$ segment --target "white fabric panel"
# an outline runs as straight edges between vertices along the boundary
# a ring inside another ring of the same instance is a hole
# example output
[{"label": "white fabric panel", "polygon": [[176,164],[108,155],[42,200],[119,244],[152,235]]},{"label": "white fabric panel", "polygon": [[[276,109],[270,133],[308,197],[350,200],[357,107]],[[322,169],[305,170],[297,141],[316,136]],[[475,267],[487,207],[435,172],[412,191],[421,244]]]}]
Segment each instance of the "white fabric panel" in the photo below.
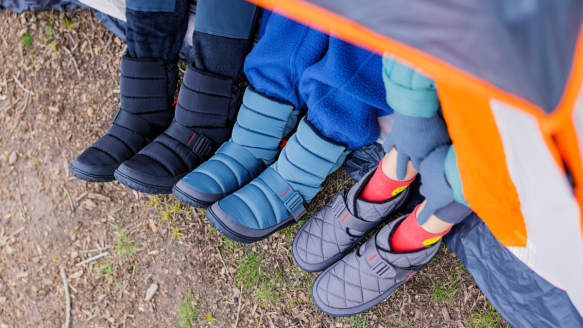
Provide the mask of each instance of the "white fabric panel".
[{"label": "white fabric panel", "polygon": [[376,142],[382,145],[386,139],[392,128],[394,121],[394,114],[390,114],[385,116],[377,117],[377,121],[379,125],[380,130],[380,134],[379,137]]},{"label": "white fabric panel", "polygon": [[126,7],[125,0],[80,0],[80,2],[86,5],[102,12],[108,15],[119,19],[126,22]]},{"label": "white fabric panel", "polygon": [[583,315],[583,241],[580,210],[566,177],[553,158],[546,144],[536,119],[529,114],[497,100],[491,100],[490,105],[494,115],[502,140],[510,176],[516,188],[521,204],[521,210],[525,220],[528,237],[527,248],[509,248],[514,254],[538,274],[554,285],[565,290],[578,311]]},{"label": "white fabric panel", "polygon": [[576,133],[581,154],[583,155],[583,84],[576,101],[575,108],[573,115],[573,119],[575,127]]},{"label": "white fabric panel", "polygon": [[[78,0],[82,3],[86,5],[125,22],[126,20],[126,4],[125,0]],[[191,7],[187,30],[184,41],[192,47],[192,37],[194,30],[195,8],[192,8]],[[191,6],[197,7],[194,4],[191,4]]]}]

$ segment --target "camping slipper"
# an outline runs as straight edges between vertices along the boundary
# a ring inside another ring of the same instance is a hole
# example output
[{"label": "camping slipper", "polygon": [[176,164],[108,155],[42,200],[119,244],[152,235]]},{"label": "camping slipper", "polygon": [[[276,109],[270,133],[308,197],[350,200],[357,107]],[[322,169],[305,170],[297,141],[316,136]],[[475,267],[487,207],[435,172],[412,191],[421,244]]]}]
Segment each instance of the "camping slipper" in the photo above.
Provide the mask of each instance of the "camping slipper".
[{"label": "camping slipper", "polygon": [[395,253],[391,251],[390,240],[394,232],[407,216],[403,216],[384,227],[359,248],[350,253],[319,275],[312,287],[312,293],[315,304],[326,314],[337,317],[355,315],[367,311],[387,298],[400,286],[428,265],[439,250],[441,242],[437,242],[431,246],[421,249],[407,252]]},{"label": "camping slipper", "polygon": [[116,179],[125,186],[138,191],[151,194],[170,194],[174,185],[187,174],[206,161],[223,142],[227,140],[232,128],[240,92],[237,85],[233,83],[232,79],[200,71],[189,65],[185,73],[184,81],[181,86],[174,119],[169,127],[151,143],[142,149],[138,154],[122,164],[115,172]]},{"label": "camping slipper", "polygon": [[120,82],[121,104],[112,121],[112,125],[105,135],[98,140],[75,159],[70,167],[71,173],[77,178],[91,182],[106,182],[115,180],[114,172],[122,163],[131,158],[162,133],[170,124],[174,116],[173,97],[177,84],[178,69],[176,63],[166,65],[163,60],[151,59],[134,59],[124,56],[121,61],[121,75]]},{"label": "camping slipper", "polygon": [[358,198],[375,172],[376,168],[368,173],[347,192],[342,191],[335,196],[332,202],[307,221],[299,230],[294,240],[292,247],[293,256],[299,267],[308,272],[317,272],[325,269],[339,260],[349,252],[371,231],[391,217],[409,198],[409,188],[384,201],[369,201]]},{"label": "camping slipper", "polygon": [[211,206],[207,211],[207,218],[216,229],[230,239],[244,243],[252,243],[263,239],[279,230],[297,222],[306,212],[306,206],[321,188],[321,184],[328,175],[339,167],[347,153],[344,146],[324,140],[305,119],[300,122],[297,131],[282,150],[277,162],[265,170],[261,175],[239,190]]},{"label": "camping slipper", "polygon": [[249,87],[245,92],[242,105],[237,118],[231,139],[223,145],[210,160],[204,163],[187,175],[174,186],[173,193],[178,199],[191,206],[206,209],[211,205],[229,195],[260,175],[264,170],[276,160],[283,138],[295,127],[299,110],[294,110],[293,105],[268,98]]}]

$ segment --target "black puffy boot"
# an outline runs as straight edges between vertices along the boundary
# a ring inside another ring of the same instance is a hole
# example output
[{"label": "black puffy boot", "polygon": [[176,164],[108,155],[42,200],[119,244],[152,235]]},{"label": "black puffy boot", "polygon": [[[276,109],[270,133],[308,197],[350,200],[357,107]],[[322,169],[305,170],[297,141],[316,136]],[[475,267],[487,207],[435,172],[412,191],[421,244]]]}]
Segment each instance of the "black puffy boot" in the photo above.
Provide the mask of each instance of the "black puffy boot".
[{"label": "black puffy boot", "polygon": [[157,138],[131,159],[123,163],[115,172],[115,177],[119,182],[132,189],[142,192],[153,194],[170,194],[174,185],[183,177],[211,157],[215,152],[230,136],[236,115],[240,91],[237,83],[233,79],[201,71],[189,65],[186,70],[176,106],[175,118],[170,126]]},{"label": "black puffy boot", "polygon": [[112,121],[112,125],[105,135],[99,139],[74,160],[70,167],[71,173],[78,178],[91,182],[107,182],[115,179],[114,172],[122,163],[131,158],[162,133],[170,124],[174,116],[173,97],[177,85],[178,69],[176,63],[168,64],[159,59],[134,59],[124,56],[121,61],[121,76],[120,80],[121,104]]}]

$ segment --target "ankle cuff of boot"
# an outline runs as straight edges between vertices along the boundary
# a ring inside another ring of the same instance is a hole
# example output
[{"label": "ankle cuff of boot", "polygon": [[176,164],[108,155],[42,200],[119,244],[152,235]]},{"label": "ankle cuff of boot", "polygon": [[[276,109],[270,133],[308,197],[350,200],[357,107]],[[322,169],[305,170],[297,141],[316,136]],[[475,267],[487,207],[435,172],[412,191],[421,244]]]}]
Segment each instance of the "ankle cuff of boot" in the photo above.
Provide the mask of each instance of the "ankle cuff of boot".
[{"label": "ankle cuff of boot", "polygon": [[174,92],[176,88],[178,70],[175,63],[167,65],[162,59],[135,59],[127,57],[122,57],[121,64],[120,90],[121,96],[121,108],[134,113],[151,112],[155,112],[163,110],[167,110],[172,102]]},{"label": "ankle cuff of boot", "polygon": [[287,143],[277,161],[274,165],[274,169],[279,172],[281,176],[289,182],[295,190],[299,192],[304,198],[308,204],[320,189],[323,182],[328,175],[333,169],[338,167],[339,160],[345,157],[347,153],[345,147],[323,138],[304,118],[300,123],[297,131]]},{"label": "ankle cuff of boot", "polygon": [[258,158],[263,159],[268,165],[272,163],[277,155],[281,141],[286,131],[289,120],[294,110],[293,105],[277,101],[269,98],[257,92],[250,87],[245,92],[243,99],[243,104],[240,109],[232,135],[232,141],[246,148]]}]

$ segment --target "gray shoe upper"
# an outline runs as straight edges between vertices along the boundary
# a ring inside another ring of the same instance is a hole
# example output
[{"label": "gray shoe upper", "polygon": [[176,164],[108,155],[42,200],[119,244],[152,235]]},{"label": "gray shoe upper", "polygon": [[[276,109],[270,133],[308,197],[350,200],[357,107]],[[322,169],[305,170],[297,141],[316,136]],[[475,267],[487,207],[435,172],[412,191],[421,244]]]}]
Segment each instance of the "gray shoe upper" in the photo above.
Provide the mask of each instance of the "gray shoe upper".
[{"label": "gray shoe upper", "polygon": [[403,216],[384,227],[359,248],[347,255],[320,275],[314,283],[312,290],[312,295],[317,306],[326,313],[333,316],[348,316],[363,312],[380,303],[390,295],[401,285],[417,272],[426,266],[437,253],[441,243],[439,242],[427,248],[415,251],[399,253],[390,252],[390,239],[396,228],[407,216]]},{"label": "gray shoe upper", "polygon": [[368,173],[346,193],[342,191],[335,196],[333,201],[304,224],[299,231],[294,240],[293,247],[293,255],[296,262],[303,270],[312,272],[324,270],[341,258],[360,242],[364,236],[384,221],[407,200],[409,192],[408,188],[385,202],[372,202],[363,200],[358,197],[376,170]]}]

